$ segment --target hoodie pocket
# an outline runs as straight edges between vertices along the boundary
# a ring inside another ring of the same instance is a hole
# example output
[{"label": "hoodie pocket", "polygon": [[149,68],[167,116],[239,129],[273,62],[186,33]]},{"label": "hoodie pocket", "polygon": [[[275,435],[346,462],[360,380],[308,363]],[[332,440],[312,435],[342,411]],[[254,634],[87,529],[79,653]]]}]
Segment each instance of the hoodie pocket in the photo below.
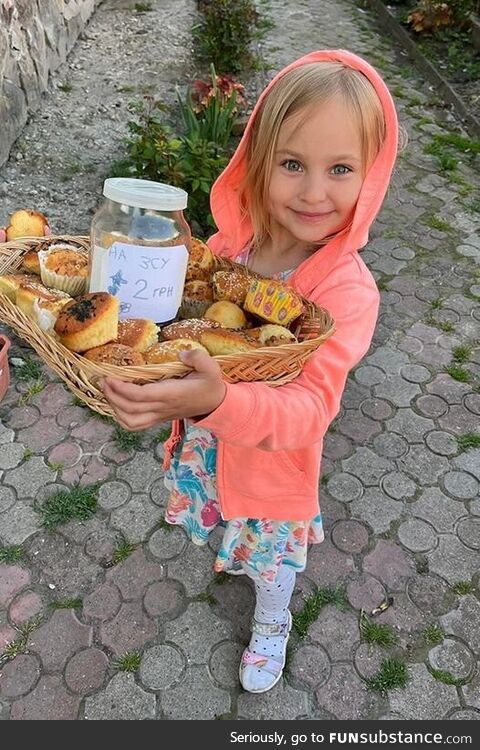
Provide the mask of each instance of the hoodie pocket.
[{"label": "hoodie pocket", "polygon": [[225,445],[223,453],[223,478],[227,492],[229,486],[238,494],[268,501],[269,497],[274,501],[279,494],[283,496],[290,494],[297,495],[303,495],[305,491],[305,471],[300,466],[301,457],[298,452],[280,451],[271,452]]}]

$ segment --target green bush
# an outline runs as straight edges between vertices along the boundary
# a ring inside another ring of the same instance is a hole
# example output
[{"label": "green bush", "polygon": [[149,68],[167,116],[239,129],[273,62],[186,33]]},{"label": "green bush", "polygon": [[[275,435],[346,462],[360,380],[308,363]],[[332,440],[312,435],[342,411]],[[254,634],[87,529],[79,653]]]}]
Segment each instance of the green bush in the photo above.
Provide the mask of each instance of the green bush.
[{"label": "green bush", "polygon": [[205,61],[213,63],[216,69],[223,72],[237,72],[251,65],[254,59],[250,46],[255,37],[259,19],[253,0],[213,0],[201,4],[202,18],[199,23],[194,26],[192,30],[196,54],[200,61]]}]

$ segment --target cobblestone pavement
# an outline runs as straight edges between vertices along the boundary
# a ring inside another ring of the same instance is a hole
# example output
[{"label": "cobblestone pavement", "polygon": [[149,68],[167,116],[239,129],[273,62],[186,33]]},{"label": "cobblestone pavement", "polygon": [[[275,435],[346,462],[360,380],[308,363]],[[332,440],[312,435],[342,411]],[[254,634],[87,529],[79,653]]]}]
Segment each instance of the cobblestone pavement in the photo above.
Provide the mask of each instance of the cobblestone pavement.
[{"label": "cobblestone pavement", "polygon": [[[349,47],[379,66],[390,85],[410,141],[399,162],[394,183],[364,254],[382,289],[381,315],[370,353],[350,376],[340,412],[326,438],[321,496],[327,531],[326,542],[311,549],[307,571],[299,579],[293,607],[298,612],[317,587],[344,587],[346,605],[325,605],[303,640],[293,641],[286,678],[263,697],[242,692],[237,679],[238,658],[247,639],[253,596],[249,582],[239,577],[224,582],[211,572],[218,536],[202,549],[188,543],[181,529],[165,530],[161,522],[165,497],[159,465],[162,450],[153,430],[144,435],[139,451],[120,450],[113,428],[73,402],[71,393],[44,367],[47,386],[33,397],[16,374],[0,408],[0,541],[3,546],[22,545],[21,559],[0,565],[0,651],[7,653],[0,666],[0,715],[6,719],[211,719],[217,717],[287,719],[480,719],[479,632],[480,448],[463,449],[462,435],[479,431],[479,278],[480,242],[468,190],[479,174],[468,160],[458,169],[462,181],[450,181],[424,149],[442,129],[428,86],[409,67],[400,70],[398,53],[377,33],[369,16],[348,0],[299,0],[294,4],[272,0],[269,4],[276,27],[269,32],[263,51],[272,71],[313,48]],[[104,3],[69,59],[70,96],[54,88],[25,131],[22,157],[14,155],[1,176],[7,211],[35,199],[35,173],[47,190],[37,196],[47,214],[66,229],[87,232],[93,196],[100,194],[100,170],[114,154],[124,118],[124,95],[117,89],[147,74],[151,83],[161,69],[161,88],[171,93],[173,82],[188,72],[188,29],[194,17],[194,2],[177,1],[172,19],[171,3],[156,1],[152,13],[134,14],[131,3]],[[45,532],[35,507],[55,489],[101,482],[98,511],[89,522],[74,521]],[[391,626],[398,642],[390,647],[366,644],[359,630],[359,613],[376,607],[388,595],[395,603],[373,621]],[[364,679],[377,673],[386,657],[405,661],[410,679],[406,687],[383,695],[368,688]],[[73,139],[78,138],[78,161],[98,160],[96,173],[79,169],[63,190],[55,175],[54,153],[65,169]],[[132,673],[120,670],[114,661],[130,650],[142,654],[138,669]],[[131,556],[110,568],[106,565],[123,539],[136,546]],[[96,59],[90,92],[76,85],[90,54]],[[55,609],[51,603],[78,599],[79,608]],[[156,39],[169,23],[173,39]],[[122,117],[110,118],[117,96]],[[85,107],[78,123],[74,118],[75,105]],[[17,340],[13,353],[25,356]]]}]

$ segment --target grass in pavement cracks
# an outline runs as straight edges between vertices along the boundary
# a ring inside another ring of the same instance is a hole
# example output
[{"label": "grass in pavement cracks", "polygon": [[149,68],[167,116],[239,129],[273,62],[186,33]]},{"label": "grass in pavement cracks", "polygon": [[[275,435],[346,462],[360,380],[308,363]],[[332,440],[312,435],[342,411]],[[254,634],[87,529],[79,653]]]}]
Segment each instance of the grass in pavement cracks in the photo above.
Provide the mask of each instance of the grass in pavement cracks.
[{"label": "grass in pavement cracks", "polygon": [[458,595],[466,595],[475,593],[475,585],[470,581],[459,581],[451,586],[450,588],[452,592]]},{"label": "grass in pavement cracks", "polygon": [[400,689],[405,687],[409,680],[408,670],[404,663],[396,659],[387,659],[382,661],[380,669],[376,674],[366,679],[365,682],[368,688],[372,690],[380,693],[385,696],[389,690]]},{"label": "grass in pavement cracks", "polygon": [[136,548],[136,545],[129,542],[125,539],[122,539],[117,546],[114,551],[112,557],[112,563],[115,565],[123,561],[129,557],[133,552]]},{"label": "grass in pavement cracks", "polygon": [[54,601],[49,604],[50,608],[55,609],[81,609],[83,605],[82,599],[78,598],[66,598],[68,599]]},{"label": "grass in pavement cracks", "polygon": [[436,645],[443,642],[445,634],[443,630],[439,626],[432,624],[424,628],[422,635],[425,642],[428,646]]},{"label": "grass in pavement cracks", "polygon": [[480,434],[474,433],[467,433],[463,435],[457,436],[457,443],[459,448],[462,452],[468,450],[472,448],[480,448]]},{"label": "grass in pavement cracks", "polygon": [[21,559],[23,552],[22,545],[11,545],[13,546],[0,547],[0,563],[10,564],[16,562]]},{"label": "grass in pavement cracks", "polygon": [[126,672],[136,672],[140,665],[141,660],[141,656],[140,652],[136,651],[130,651],[132,652],[127,652],[119,656],[113,663],[114,668]]},{"label": "grass in pavement cracks", "polygon": [[309,626],[316,621],[323,607],[328,604],[333,604],[340,609],[344,609],[346,604],[344,589],[341,586],[334,589],[328,588],[320,588],[305,598],[304,605],[301,610],[292,615],[293,627],[299,637],[304,638],[307,634]]},{"label": "grass in pavement cracks", "polygon": [[378,644],[379,646],[386,647],[393,646],[397,641],[397,637],[391,626],[384,624],[378,624],[374,622],[362,611],[360,615],[359,626],[360,633],[364,642],[371,644]]},{"label": "grass in pavement cracks", "polygon": [[87,520],[93,516],[96,510],[98,502],[98,484],[82,487],[78,486],[73,488],[58,492],[44,500],[42,504],[36,507],[37,512],[43,517],[42,523],[43,527],[49,529],[75,518],[81,520]]}]

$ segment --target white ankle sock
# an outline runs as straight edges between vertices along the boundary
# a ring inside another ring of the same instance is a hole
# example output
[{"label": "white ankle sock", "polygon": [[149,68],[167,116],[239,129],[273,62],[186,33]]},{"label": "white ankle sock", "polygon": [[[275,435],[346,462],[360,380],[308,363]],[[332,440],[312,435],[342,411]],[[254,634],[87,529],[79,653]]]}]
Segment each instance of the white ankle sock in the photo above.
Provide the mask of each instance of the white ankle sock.
[{"label": "white ankle sock", "polygon": [[[284,623],[288,621],[288,608],[294,588],[296,575],[294,570],[288,566],[282,565],[275,581],[267,582],[255,580],[256,596],[256,603],[254,617],[258,622],[271,624]],[[261,656],[282,658],[287,640],[284,636],[264,636],[253,632],[249,645],[250,651]],[[260,667],[249,666],[244,672],[243,679],[243,685],[246,690],[258,690],[264,687],[272,681],[272,675],[263,671]]]}]

